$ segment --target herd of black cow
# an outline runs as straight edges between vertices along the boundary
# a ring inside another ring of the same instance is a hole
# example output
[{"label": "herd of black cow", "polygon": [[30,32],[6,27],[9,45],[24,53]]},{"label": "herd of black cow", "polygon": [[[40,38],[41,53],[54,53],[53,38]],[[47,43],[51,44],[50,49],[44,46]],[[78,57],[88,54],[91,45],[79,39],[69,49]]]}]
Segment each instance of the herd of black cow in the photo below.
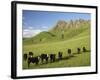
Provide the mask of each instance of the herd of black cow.
[{"label": "herd of black cow", "polygon": [[[50,59],[50,62],[55,62],[55,60],[62,60],[63,56],[62,58],[63,52],[59,51],[58,53],[58,57],[55,56],[57,55],[53,53],[49,54],[43,53],[42,54],[38,56],[34,56],[33,58],[33,52],[29,52],[29,54],[26,54],[26,52],[23,56],[23,59],[28,62],[28,68],[30,64],[31,63],[35,63],[36,65],[40,63],[38,62],[41,61],[41,63],[46,63],[47,64]],[[67,52],[70,58],[72,55],[72,50],[70,49],[68,49]],[[80,54],[81,53],[81,49],[79,48],[77,48],[77,54]],[[87,50],[84,46],[82,49],[83,52],[86,52]]]}]

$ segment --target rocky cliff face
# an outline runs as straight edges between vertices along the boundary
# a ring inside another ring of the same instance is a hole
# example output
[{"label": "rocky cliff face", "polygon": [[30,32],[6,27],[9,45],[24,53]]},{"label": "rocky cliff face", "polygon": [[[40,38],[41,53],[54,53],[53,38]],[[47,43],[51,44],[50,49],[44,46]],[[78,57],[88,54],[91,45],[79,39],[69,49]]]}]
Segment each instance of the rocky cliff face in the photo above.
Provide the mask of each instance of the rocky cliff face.
[{"label": "rocky cliff face", "polygon": [[59,20],[53,29],[64,29],[77,28],[84,26],[85,27],[84,25],[86,24],[90,24],[90,20],[86,20],[81,19],[77,20],[71,20],[69,21]]}]

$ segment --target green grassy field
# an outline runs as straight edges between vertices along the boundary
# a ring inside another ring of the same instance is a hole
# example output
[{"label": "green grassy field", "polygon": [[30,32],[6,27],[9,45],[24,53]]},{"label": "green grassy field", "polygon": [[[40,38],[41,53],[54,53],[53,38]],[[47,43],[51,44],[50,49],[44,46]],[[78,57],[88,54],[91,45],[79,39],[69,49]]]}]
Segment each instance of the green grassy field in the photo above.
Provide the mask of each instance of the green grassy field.
[{"label": "green grassy field", "polygon": [[[64,57],[68,56],[67,51],[68,48],[71,48],[72,50],[73,56],[77,51],[76,49],[77,47],[82,48],[84,45],[89,51],[90,49],[90,40],[89,42],[90,37],[88,36],[82,36],[84,37],[74,38],[70,40],[57,42],[51,43],[45,43],[32,45],[28,45],[24,46],[23,51],[25,52],[23,53],[28,53],[30,51],[34,52],[34,56],[40,55],[42,53],[46,53],[50,54],[52,52],[56,54],[57,54],[58,51],[62,51],[63,53],[63,57]],[[85,65],[89,66],[90,64],[90,52],[86,52],[88,53],[84,53],[75,55],[75,57],[70,58],[72,59],[67,60],[63,60],[58,62],[45,64],[36,66],[37,65],[31,64],[30,68],[48,68],[52,67],[50,68],[55,67],[67,67],[82,66],[87,66]],[[26,69],[28,68],[27,62],[24,61],[23,64],[23,68]]]},{"label": "green grassy field", "polygon": [[[77,48],[81,48],[85,46],[87,50],[90,50],[90,29],[89,25],[85,25],[85,27],[82,27],[78,29],[71,29],[67,31],[65,31],[64,39],[61,39],[60,34],[59,32],[55,31],[56,32],[52,31],[51,32],[52,34],[45,32],[42,33],[37,36],[35,36],[35,37],[31,39],[27,39],[23,40],[23,54],[26,53],[28,54],[29,51],[32,51],[34,54],[34,56],[37,56],[41,54],[41,53],[45,53],[48,54],[52,53],[56,54],[56,59],[57,57],[57,55],[59,51],[63,52],[63,58],[69,57],[68,56],[67,50],[69,47],[72,51],[72,53],[73,57],[68,58],[70,59],[66,59],[59,61],[58,61],[51,63],[50,62],[47,64],[43,64],[42,65],[41,60],[38,65],[32,64],[31,63],[29,68],[28,67],[27,61],[24,61],[23,59],[23,69],[32,69],[47,68],[69,67],[77,67],[90,66],[91,64],[90,57],[91,53],[89,52],[84,52],[86,53],[81,52],[81,54],[76,54],[77,52]],[[56,37],[53,37],[51,36],[54,32]],[[40,38],[44,39],[41,42],[40,40],[39,42]]]}]

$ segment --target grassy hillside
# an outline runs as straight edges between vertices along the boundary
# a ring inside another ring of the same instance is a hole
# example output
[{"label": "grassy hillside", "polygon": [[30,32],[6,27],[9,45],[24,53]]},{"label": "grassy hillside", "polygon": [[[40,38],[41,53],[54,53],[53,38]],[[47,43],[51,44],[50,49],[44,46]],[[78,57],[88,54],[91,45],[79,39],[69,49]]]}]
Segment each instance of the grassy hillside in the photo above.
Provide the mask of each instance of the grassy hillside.
[{"label": "grassy hillside", "polygon": [[[82,36],[84,37],[74,38],[70,40],[57,42],[52,43],[38,44],[34,45],[30,45],[24,46],[24,53],[28,53],[30,51],[34,52],[34,56],[40,55],[42,53],[47,53],[49,54],[53,52],[54,53],[57,55],[58,51],[62,51],[63,53],[63,57],[67,57],[68,56],[67,49],[70,48],[72,49],[73,54],[77,52],[76,48],[79,48],[77,47],[82,48],[84,45],[89,51],[90,49],[90,37],[88,36]],[[69,64],[67,64],[67,60],[64,60],[60,62],[60,63],[61,64],[62,63],[63,65],[62,66],[63,66],[69,67],[68,66],[72,67],[79,66],[84,66],[88,65],[89,67],[90,63],[90,54],[88,51],[87,53],[83,53],[77,57],[74,58],[70,60],[68,60],[69,62]],[[31,65],[34,65],[29,68],[38,68],[43,67],[41,68],[45,67],[43,68],[54,67],[61,67],[59,64],[59,62],[57,62],[51,65],[51,63],[43,65],[36,66],[33,64]],[[27,64],[25,61],[23,65],[24,70],[26,68],[27,70],[28,66],[27,68]],[[72,63],[75,61],[77,63]]]},{"label": "grassy hillside", "polygon": [[[58,28],[50,30],[47,32],[42,32],[34,37],[33,37],[29,39],[24,39],[23,42],[23,54],[26,53],[28,54],[29,51],[32,51],[34,54],[34,56],[37,56],[41,54],[42,53],[48,53],[46,54],[55,53],[56,55],[56,59],[58,55],[57,55],[59,51],[62,51],[63,53],[63,58],[68,57],[67,49],[70,48],[72,51],[72,53],[74,57],[72,57],[69,59],[67,59],[59,61],[52,63],[45,64],[41,64],[41,60],[39,64],[39,65],[32,64],[30,65],[30,69],[41,68],[49,68],[66,67],[74,67],[89,66],[91,65],[90,58],[90,54],[92,53],[88,52],[84,53],[83,52],[80,54],[75,54],[77,51],[78,46],[79,48],[83,48],[81,47],[85,46],[87,50],[90,50],[90,24],[88,23],[86,24],[84,24],[77,28],[73,28],[63,29],[64,33],[64,37],[63,40],[61,36],[62,34],[62,29]],[[27,69],[28,67],[27,61],[23,61],[23,69]]]},{"label": "grassy hillside", "polygon": [[[24,45],[23,47],[24,51],[23,49],[24,53],[29,53],[27,52],[32,51],[36,54],[34,55],[38,55],[40,53],[41,55],[42,51],[44,53],[49,53],[53,51],[54,53],[60,51],[67,50],[65,49],[69,48],[73,49],[74,46],[76,50],[76,46],[77,47],[87,46],[87,49],[90,49],[90,36],[88,35],[83,36],[79,37],[77,37],[81,35],[81,34],[77,36],[76,35],[74,39],[74,36],[73,38],[68,40],[60,41],[49,43],[50,42],[38,44]],[[84,34],[86,33],[81,33]]]},{"label": "grassy hillside", "polygon": [[[58,41],[67,40],[74,37],[75,36],[76,36],[84,32],[88,32],[89,35],[90,33],[89,34],[90,28],[90,24],[88,23],[86,23],[77,28],[73,26],[73,28],[67,28],[66,30],[66,25],[63,29],[61,28],[55,28],[58,26],[55,26],[52,30],[46,31],[44,31],[31,38],[29,38],[23,39],[23,44],[25,45],[36,44],[40,43],[38,44],[42,43],[53,42]],[[62,38],[62,32],[64,36],[63,40]]]}]

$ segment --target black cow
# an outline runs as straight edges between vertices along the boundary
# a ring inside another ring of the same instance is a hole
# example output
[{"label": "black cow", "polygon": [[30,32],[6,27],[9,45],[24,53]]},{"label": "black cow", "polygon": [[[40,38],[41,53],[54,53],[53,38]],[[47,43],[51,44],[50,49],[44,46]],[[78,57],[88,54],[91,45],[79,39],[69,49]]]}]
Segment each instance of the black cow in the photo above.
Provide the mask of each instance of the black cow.
[{"label": "black cow", "polygon": [[58,60],[61,60],[62,58],[62,52],[58,52]]},{"label": "black cow", "polygon": [[85,47],[83,47],[83,52],[86,52],[87,51]]},{"label": "black cow", "polygon": [[48,62],[48,58],[49,58],[48,54],[41,54],[40,57],[43,64],[44,60],[45,60],[47,64]]},{"label": "black cow", "polygon": [[23,56],[23,58],[26,62],[27,58],[27,56],[26,52]]},{"label": "black cow", "polygon": [[30,64],[31,63],[35,63],[37,65],[39,62],[39,57],[38,56],[34,57],[33,58],[32,56],[28,58],[28,68]]},{"label": "black cow", "polygon": [[53,62],[55,61],[56,57],[56,55],[54,54],[50,54],[50,61]]},{"label": "black cow", "polygon": [[71,49],[68,49],[68,54],[70,58],[71,55]]},{"label": "black cow", "polygon": [[80,48],[77,48],[77,53],[80,54],[81,50]]},{"label": "black cow", "polygon": [[32,56],[33,58],[33,52],[29,52],[29,57],[31,57]]}]

